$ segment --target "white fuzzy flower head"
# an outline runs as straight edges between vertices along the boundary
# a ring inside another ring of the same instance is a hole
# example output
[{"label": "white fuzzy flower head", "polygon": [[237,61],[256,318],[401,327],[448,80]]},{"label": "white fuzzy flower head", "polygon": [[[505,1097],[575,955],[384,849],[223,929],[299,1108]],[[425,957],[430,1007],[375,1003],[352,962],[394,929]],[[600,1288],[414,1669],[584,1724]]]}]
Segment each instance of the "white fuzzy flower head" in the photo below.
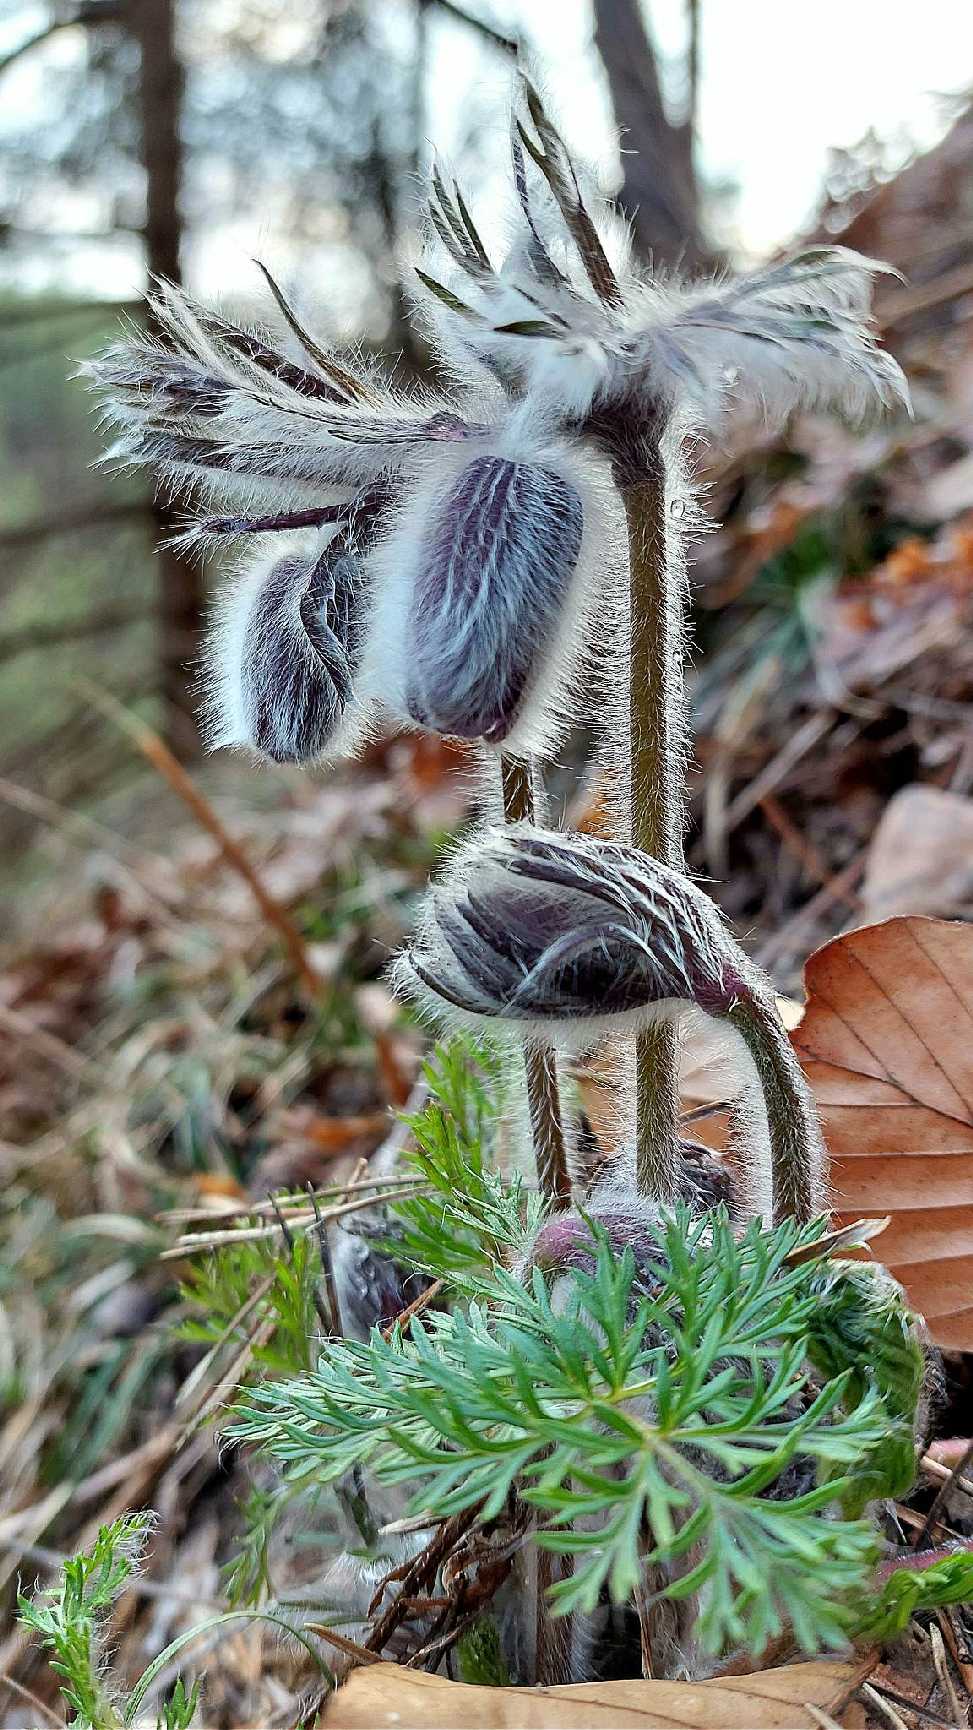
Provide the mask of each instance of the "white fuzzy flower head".
[{"label": "white fuzzy flower head", "polygon": [[524,82],[525,111],[513,137],[514,231],[503,262],[492,262],[461,191],[434,171],[429,216],[434,253],[420,267],[418,304],[442,351],[447,389],[402,391],[356,354],[336,354],[310,336],[270,275],[267,281],[289,333],[286,350],[265,330],[240,327],[166,284],[152,298],[153,335],[134,334],[85,369],[103,394],[104,414],[116,435],[108,460],[153,469],[165,486],[190,496],[196,515],[178,540],[188,552],[240,540],[250,547],[219,605],[204,668],[204,702],[212,743],[243,745],[273,759],[304,762],[353,748],[378,716],[523,752],[552,750],[573,718],[598,722],[605,685],[586,675],[600,620],[612,631],[624,548],[619,490],[655,460],[666,427],[713,426],[739,400],[778,418],[796,407],[824,407],[857,417],[905,400],[896,362],[878,348],[867,318],[872,263],[832,247],[733,281],[691,285],[659,281],[632,268],[607,202],[586,189],[533,87]]},{"label": "white fuzzy flower head", "polygon": [[525,116],[514,121],[513,166],[520,216],[504,261],[492,265],[458,189],[436,177],[431,215],[435,244],[419,273],[426,312],[450,358],[463,348],[489,370],[575,424],[603,424],[613,414],[652,430],[674,413],[684,422],[712,432],[738,404],[758,410],[775,423],[796,409],[822,409],[856,421],[909,403],[906,383],[896,361],[879,347],[868,315],[872,277],[887,267],[839,247],[819,247],[737,278],[685,282],[644,272],[632,264],[619,238],[611,209],[595,190],[585,203],[580,177],[532,84],[523,80]]}]

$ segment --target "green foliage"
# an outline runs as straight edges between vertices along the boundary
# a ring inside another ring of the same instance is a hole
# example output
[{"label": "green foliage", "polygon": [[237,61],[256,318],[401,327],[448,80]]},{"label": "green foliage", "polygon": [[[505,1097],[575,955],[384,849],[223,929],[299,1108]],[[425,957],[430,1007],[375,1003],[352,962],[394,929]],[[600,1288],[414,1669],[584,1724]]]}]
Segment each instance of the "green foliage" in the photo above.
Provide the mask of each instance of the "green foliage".
[{"label": "green foliage", "polygon": [[255,1604],[272,1591],[268,1563],[269,1546],[275,1521],[288,1496],[278,1488],[268,1491],[254,1486],[241,1507],[243,1531],[237,1552],[222,1571],[223,1588],[229,1603],[233,1608]]},{"label": "green foliage", "polygon": [[[19,1619],[52,1654],[51,1666],[61,1679],[61,1693],[74,1716],[71,1722],[81,1730],[119,1730],[129,1722],[128,1707],[119,1705],[105,1673],[102,1650],[110,1610],[128,1581],[137,1573],[144,1544],[153,1521],[150,1514],[128,1515],[100,1528],[93,1548],[67,1561],[57,1584],[31,1598],[19,1597]],[[167,1702],[162,1706],[158,1723],[166,1730],[188,1730],[199,1700],[199,1683],[187,1694],[180,1678]]]},{"label": "green foliage", "polygon": [[[152,1660],[124,1701],[107,1672],[102,1653],[110,1611],[128,1581],[136,1574],[153,1517],[146,1513],[124,1517],[100,1529],[93,1549],[66,1561],[57,1585],[19,1600],[19,1620],[52,1653],[51,1666],[61,1679],[61,1691],[72,1713],[72,1730],[126,1730],[134,1723],[151,1689],[180,1653],[202,1635],[243,1618],[268,1623],[301,1644],[330,1684],[335,1681],[319,1652],[300,1627],[271,1610],[230,1610],[182,1632]],[[201,1685],[198,1681],[188,1691],[179,1677],[168,1699],[159,1706],[157,1730],[188,1730],[198,1705]]]},{"label": "green foliage", "polygon": [[481,1615],[456,1644],[456,1657],[460,1680],[465,1683],[484,1686],[502,1687],[511,1685],[511,1678],[503,1653],[499,1629],[496,1621],[491,1615]]},{"label": "green foliage", "polygon": [[903,1632],[915,1612],[947,1605],[973,1603],[973,1552],[966,1547],[939,1556],[931,1564],[920,1555],[906,1565],[891,1572],[885,1581],[880,1595],[856,1629],[858,1637],[872,1641],[885,1640]]},{"label": "green foliage", "polygon": [[876,1496],[905,1496],[915,1479],[915,1416],[924,1381],[926,1368],[915,1317],[906,1305],[900,1288],[879,1266],[849,1262],[823,1262],[818,1277],[819,1304],[812,1317],[808,1343],[811,1360],[828,1377],[848,1369],[858,1396],[872,1385],[880,1392],[888,1418],[887,1432],[881,1444],[856,1473],[843,1502],[845,1512],[858,1513]]},{"label": "green foliage", "polygon": [[316,1356],[322,1325],[315,1306],[315,1295],[321,1276],[320,1248],[314,1233],[296,1233],[289,1248],[277,1239],[226,1245],[191,1269],[180,1293],[192,1312],[179,1329],[181,1337],[222,1349],[234,1341],[239,1348],[250,1342],[260,1322],[271,1317],[275,1323],[270,1339],[254,1348],[252,1364],[272,1376],[298,1375],[311,1366]]},{"label": "green foliage", "polygon": [[[552,1589],[558,1610],[593,1609],[604,1585],[617,1602],[628,1598],[648,1563],[669,1571],[668,1596],[699,1594],[698,1637],[711,1652],[739,1643],[757,1652],[789,1622],[805,1650],[843,1644],[876,1559],[876,1536],[866,1520],[817,1516],[839,1504],[863,1466],[874,1483],[890,1419],[869,1364],[842,1367],[820,1387],[807,1379],[811,1344],[851,1328],[858,1285],[839,1291],[844,1274],[816,1259],[788,1265],[788,1251],[813,1243],[823,1228],[786,1222],[769,1233],[755,1224],[737,1241],[724,1212],[695,1221],[682,1209],[661,1228],[652,1296],[639,1296],[631,1250],[618,1259],[597,1229],[594,1274],[573,1273],[559,1281],[555,1301],[537,1270],[528,1288],[502,1268],[462,1271],[469,1313],[433,1314],[386,1342],[376,1330],[368,1342],[333,1342],[315,1371],[299,1380],[258,1386],[237,1413],[236,1436],[267,1448],[284,1463],[291,1481],[336,1481],[356,1463],[384,1482],[418,1484],[412,1506],[439,1517],[483,1503],[483,1518],[498,1516],[513,1488],[545,1518],[537,1541],[574,1559],[574,1571]],[[463,1195],[456,1205],[460,1219],[476,1216]]]},{"label": "green foliage", "polygon": [[187,1694],[182,1677],[178,1677],[169,1700],[163,1703],[157,1719],[157,1730],[188,1730],[191,1724],[199,1703],[201,1684],[197,1680]]},{"label": "green foliage", "polygon": [[431,1094],[425,1108],[409,1120],[416,1149],[407,1162],[427,1182],[428,1193],[394,1204],[400,1226],[393,1252],[427,1273],[464,1288],[480,1289],[483,1277],[502,1259],[517,1255],[533,1237],[541,1218],[541,1201],[517,1179],[505,1184],[489,1164],[496,1121],[495,1101],[499,1083],[497,1058],[485,1048],[460,1040],[436,1048],[424,1071]]}]

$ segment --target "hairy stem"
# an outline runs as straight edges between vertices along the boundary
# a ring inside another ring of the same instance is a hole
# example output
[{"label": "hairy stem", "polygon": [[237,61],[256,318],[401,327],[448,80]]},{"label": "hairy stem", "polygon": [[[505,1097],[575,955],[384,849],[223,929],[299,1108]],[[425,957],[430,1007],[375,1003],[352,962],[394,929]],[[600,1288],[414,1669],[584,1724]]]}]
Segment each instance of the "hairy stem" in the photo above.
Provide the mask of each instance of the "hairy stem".
[{"label": "hairy stem", "polygon": [[792,1215],[802,1224],[827,1211],[824,1177],[824,1146],[813,1096],[772,1000],[744,997],[730,1011],[728,1019],[743,1039],[756,1066],[765,1101],[770,1147],[773,1194],[773,1213],[775,1224]]},{"label": "hairy stem", "polygon": [[[547,1042],[527,1037],[524,1041],[523,1052],[528,1105],[539,1188],[554,1208],[561,1209],[568,1205],[570,1198],[570,1177],[568,1169],[555,1052]],[[506,823],[534,820],[534,799],[530,764],[504,752],[500,760],[503,807]]]},{"label": "hairy stem", "polygon": [[[630,790],[632,843],[674,869],[683,867],[683,803],[681,779],[683,748],[683,637],[682,598],[670,572],[666,544],[665,475],[660,454],[648,475],[623,489],[629,536],[630,574],[629,677],[630,707]],[[675,1030],[659,1025],[639,1033],[636,1048],[636,1180],[640,1192],[669,1204],[678,1194],[680,1166],[678,1138],[678,1051]]]}]

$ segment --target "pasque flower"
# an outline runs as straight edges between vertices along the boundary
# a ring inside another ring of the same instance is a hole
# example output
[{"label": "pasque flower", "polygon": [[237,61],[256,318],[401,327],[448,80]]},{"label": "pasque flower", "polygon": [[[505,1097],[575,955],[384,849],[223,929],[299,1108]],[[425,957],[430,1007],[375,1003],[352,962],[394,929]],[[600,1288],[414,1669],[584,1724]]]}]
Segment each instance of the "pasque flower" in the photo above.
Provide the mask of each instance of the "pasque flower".
[{"label": "pasque flower", "polygon": [[268,275],[298,360],[264,332],[242,328],[163,284],[152,301],[156,335],[130,337],[89,366],[117,435],[111,454],[120,463],[147,466],[197,501],[198,515],[180,538],[188,551],[230,539],[248,546],[219,606],[206,661],[204,698],[213,743],[247,745],[275,759],[300,761],[353,748],[380,706],[402,722],[523,750],[550,747],[595,682],[577,678],[579,665],[613,622],[614,580],[624,567],[624,521],[615,482],[638,474],[678,400],[681,419],[715,427],[730,402],[745,398],[770,415],[827,404],[855,416],[905,398],[896,362],[878,349],[866,318],[872,264],[838,248],[819,249],[737,280],[690,285],[656,279],[633,268],[604,200],[583,197],[579,178],[531,85],[524,83],[525,110],[513,138],[514,224],[503,263],[493,264],[459,188],[433,172],[427,250],[417,273],[416,307],[442,352],[449,389],[402,391],[358,355],[332,353],[312,338]]}]

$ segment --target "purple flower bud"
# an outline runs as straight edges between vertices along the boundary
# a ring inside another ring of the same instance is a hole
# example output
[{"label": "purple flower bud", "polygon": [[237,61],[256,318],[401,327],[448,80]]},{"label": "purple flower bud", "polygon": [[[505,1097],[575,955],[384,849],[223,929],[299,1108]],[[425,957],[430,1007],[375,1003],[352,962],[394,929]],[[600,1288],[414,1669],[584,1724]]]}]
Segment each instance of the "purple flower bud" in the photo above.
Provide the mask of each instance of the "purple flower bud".
[{"label": "purple flower bud", "polygon": [[333,741],[353,696],[353,680],[362,655],[365,633],[365,584],[361,564],[342,536],[338,534],[315,560],[292,556],[283,558],[232,597],[210,652],[220,690],[215,700],[214,744],[246,744],[277,762],[308,763],[322,754]]},{"label": "purple flower bud", "polygon": [[630,1206],[626,1207],[623,1198],[608,1206],[592,1200],[587,1216],[571,1211],[556,1215],[542,1226],[532,1245],[528,1265],[540,1267],[544,1272],[560,1273],[574,1268],[591,1275],[595,1270],[596,1227],[604,1231],[614,1252],[620,1257],[626,1248],[632,1248],[638,1270],[649,1278],[649,1269],[658,1270],[664,1256],[652,1226],[658,1215],[648,1219],[645,1205],[633,1194]]},{"label": "purple flower bud", "polygon": [[582,543],[583,509],[579,493],[551,468],[484,455],[466,466],[429,526],[414,585],[408,630],[406,706],[414,721],[444,734],[502,742],[515,724],[539,664],[556,631]]},{"label": "purple flower bud", "polygon": [[587,837],[520,828],[490,831],[459,855],[444,885],[434,892],[417,944],[407,956],[399,977],[468,1015],[514,1022],[586,1022],[688,1002],[722,1015],[747,988],[748,965],[713,904],[691,881],[629,846]]}]

